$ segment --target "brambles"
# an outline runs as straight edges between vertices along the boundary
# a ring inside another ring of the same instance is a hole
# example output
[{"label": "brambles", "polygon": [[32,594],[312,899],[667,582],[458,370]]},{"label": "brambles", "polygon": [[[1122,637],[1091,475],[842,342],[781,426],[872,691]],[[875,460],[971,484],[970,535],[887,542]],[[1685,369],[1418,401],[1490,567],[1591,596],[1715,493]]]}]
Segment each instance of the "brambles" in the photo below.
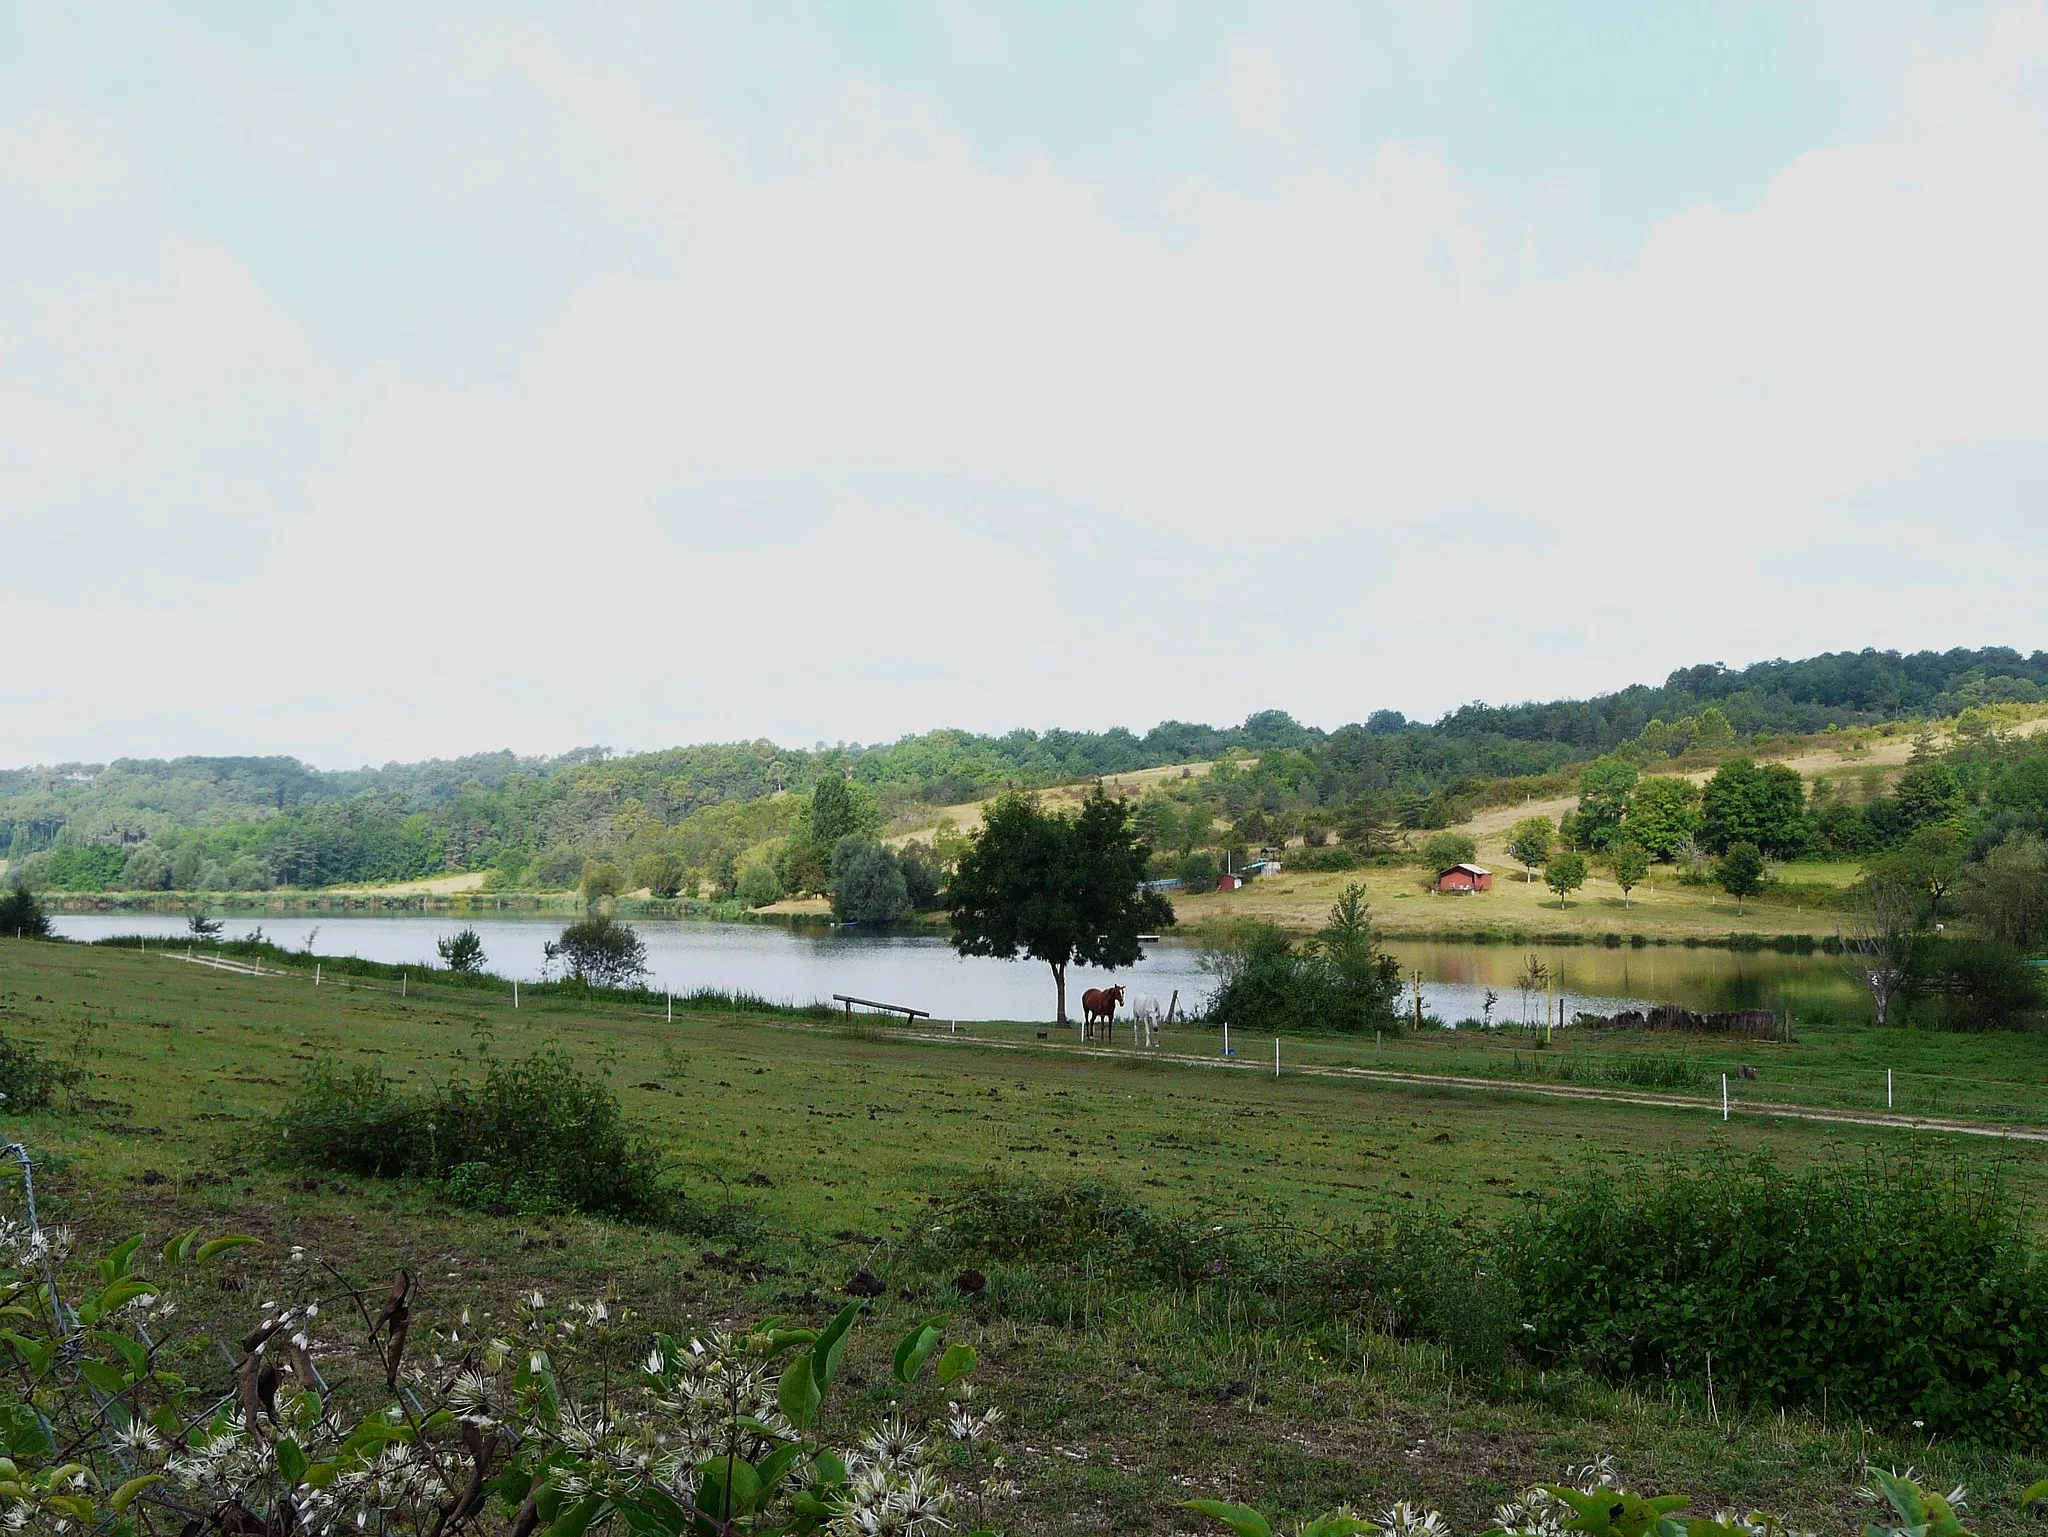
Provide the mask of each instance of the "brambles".
[{"label": "brambles", "polygon": [[1594,1174],[1574,1183],[1506,1234],[1527,1328],[1524,1347],[1540,1362],[1576,1365],[1612,1379],[1704,1378],[1710,1351],[1714,1381],[1726,1399],[1821,1409],[1876,1422],[1923,1425],[1929,1434],[1999,1444],[2037,1444],[2048,1426],[2048,1342],[2034,1321],[2048,1314],[2048,1273],[1996,1169],[1904,1158],[1783,1170],[1762,1153],[1744,1162],[1722,1155],[1625,1181]]}]

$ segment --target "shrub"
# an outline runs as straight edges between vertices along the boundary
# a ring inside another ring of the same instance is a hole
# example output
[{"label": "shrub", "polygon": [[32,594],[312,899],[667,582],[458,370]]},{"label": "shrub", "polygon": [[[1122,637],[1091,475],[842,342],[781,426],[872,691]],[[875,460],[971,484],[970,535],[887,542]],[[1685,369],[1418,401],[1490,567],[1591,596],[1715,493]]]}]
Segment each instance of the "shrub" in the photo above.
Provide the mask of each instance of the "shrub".
[{"label": "shrub", "polygon": [[662,853],[641,856],[633,865],[633,881],[636,886],[647,889],[653,897],[671,899],[680,894],[687,878],[687,868],[683,860],[672,854]]},{"label": "shrub", "polygon": [[2021,950],[1995,940],[1955,940],[1923,935],[1915,939],[1906,984],[1910,997],[1927,1000],[1933,1023],[1944,1029],[1965,1030],[2025,1027],[2033,1023],[2042,1003],[2042,971]]},{"label": "shrub", "polygon": [[1192,891],[1213,887],[1221,872],[1216,860],[1212,855],[1204,852],[1195,852],[1186,855],[1180,860],[1174,873],[1183,883],[1185,889]]},{"label": "shrub", "polygon": [[1300,945],[1272,924],[1253,922],[1225,928],[1204,951],[1202,966],[1217,978],[1217,987],[1203,1007],[1207,1017],[1249,1030],[1274,1033],[1328,1030],[1358,1031],[1393,1026],[1400,987],[1398,962],[1378,949],[1370,929],[1363,888],[1354,882],[1332,908],[1329,922],[1314,942]]},{"label": "shrub", "polygon": [[121,884],[131,890],[159,890],[170,886],[172,870],[171,861],[161,848],[151,843],[143,843],[128,854],[121,876]]},{"label": "shrub", "polygon": [[761,857],[750,860],[738,870],[736,882],[736,895],[748,909],[766,906],[781,899],[784,894],[783,885],[772,862]]},{"label": "shrub", "polygon": [[1326,845],[1304,849],[1289,856],[1289,867],[1307,872],[1340,872],[1355,869],[1359,862],[1358,852],[1350,847]]},{"label": "shrub", "polygon": [[586,901],[593,903],[618,896],[625,888],[625,872],[614,861],[593,859],[584,861],[578,883]]},{"label": "shrub", "polygon": [[830,893],[834,914],[846,922],[891,923],[911,908],[905,875],[891,849],[859,833],[843,835],[833,847],[830,877]]},{"label": "shrub", "polygon": [[898,861],[903,873],[911,909],[915,911],[931,911],[943,906],[944,869],[940,857],[932,844],[919,841],[910,841],[899,851]]},{"label": "shrub", "polygon": [[1477,856],[1476,842],[1468,835],[1446,831],[1433,834],[1421,844],[1420,856],[1425,866],[1434,873],[1458,864],[1472,862]]},{"label": "shrub", "polygon": [[1573,1364],[1613,1378],[1704,1378],[1708,1354],[1721,1392],[1772,1405],[1808,1406],[1885,1422],[1923,1424],[1928,1434],[1990,1442],[2039,1444],[2048,1423],[2048,1282],[2018,1206],[1994,1169],[1901,1158],[1783,1170],[1763,1151],[1744,1161],[1723,1154],[1625,1179],[1588,1174],[1517,1225],[1508,1241],[1529,1331],[1524,1338],[1539,1360]]},{"label": "shrub", "polygon": [[81,1070],[52,1063],[43,1058],[32,1044],[0,1036],[0,1113],[22,1113],[47,1108],[57,1089],[71,1087],[83,1077]]},{"label": "shrub", "polygon": [[557,941],[543,946],[547,962],[561,961],[572,979],[590,985],[613,988],[635,982],[647,972],[645,944],[630,925],[605,915],[591,915],[568,926]]},{"label": "shrub", "polygon": [[487,960],[480,936],[472,926],[466,926],[454,934],[437,939],[436,950],[443,963],[449,971],[461,974],[480,973]]},{"label": "shrub", "polygon": [[328,1064],[316,1066],[274,1124],[276,1157],[282,1162],[369,1177],[413,1177],[442,1181],[447,1195],[465,1204],[527,1211],[572,1210],[645,1220],[662,1216],[669,1205],[657,1182],[655,1153],[625,1131],[617,1098],[599,1081],[580,1072],[560,1049],[545,1049],[517,1062],[489,1062],[479,1083],[450,1082],[415,1092],[396,1085],[371,1066],[342,1071]]},{"label": "shrub", "polygon": [[51,933],[50,921],[34,894],[25,887],[15,886],[0,894],[0,936],[22,938],[48,938]]}]

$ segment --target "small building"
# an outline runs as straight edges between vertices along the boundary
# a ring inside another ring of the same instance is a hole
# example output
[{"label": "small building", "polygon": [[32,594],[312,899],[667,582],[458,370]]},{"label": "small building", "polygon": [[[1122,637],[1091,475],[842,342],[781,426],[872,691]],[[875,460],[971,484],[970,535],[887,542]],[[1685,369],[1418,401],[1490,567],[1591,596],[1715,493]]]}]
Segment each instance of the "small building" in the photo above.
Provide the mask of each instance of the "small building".
[{"label": "small building", "polygon": [[1276,857],[1265,857],[1246,864],[1242,873],[1249,878],[1260,877],[1279,874],[1283,869],[1281,860]]},{"label": "small building", "polygon": [[1246,883],[1245,875],[1238,873],[1227,873],[1218,877],[1217,886],[1218,891],[1235,891],[1241,889]]},{"label": "small building", "polygon": [[1490,889],[1493,881],[1492,872],[1472,864],[1460,863],[1439,872],[1435,882],[1435,889],[1440,892],[1465,893],[1482,892]]}]

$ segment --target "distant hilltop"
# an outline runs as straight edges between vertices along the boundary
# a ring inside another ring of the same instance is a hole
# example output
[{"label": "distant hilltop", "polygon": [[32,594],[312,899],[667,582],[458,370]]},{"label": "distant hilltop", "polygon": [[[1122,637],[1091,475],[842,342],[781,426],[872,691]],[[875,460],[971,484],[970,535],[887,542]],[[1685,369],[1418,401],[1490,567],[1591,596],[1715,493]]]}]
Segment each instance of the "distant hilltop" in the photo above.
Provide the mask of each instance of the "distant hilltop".
[{"label": "distant hilltop", "polygon": [[747,852],[788,834],[795,801],[827,777],[859,787],[874,825],[912,826],[921,810],[976,801],[1007,788],[1038,788],[1243,754],[1300,755],[1291,793],[1327,804],[1362,794],[1385,798],[1415,826],[1434,822],[1420,806],[1482,781],[1550,774],[1619,747],[1673,758],[1695,748],[2048,701],[2048,652],[1989,648],[1915,653],[1869,650],[1759,663],[1736,671],[1710,663],[1595,698],[1497,706],[1474,702],[1425,724],[1386,708],[1332,731],[1304,725],[1282,709],[1259,712],[1230,728],[1168,720],[1145,731],[1016,730],[997,737],[944,728],[883,745],[788,747],[766,741],[696,745],[618,757],[600,746],[543,758],[501,752],[345,771],[318,771],[291,757],[195,757],[0,770],[0,858],[57,889],[257,889],[414,880],[485,871],[495,883],[573,886],[588,858],[616,859],[628,872],[651,852],[724,888]]}]

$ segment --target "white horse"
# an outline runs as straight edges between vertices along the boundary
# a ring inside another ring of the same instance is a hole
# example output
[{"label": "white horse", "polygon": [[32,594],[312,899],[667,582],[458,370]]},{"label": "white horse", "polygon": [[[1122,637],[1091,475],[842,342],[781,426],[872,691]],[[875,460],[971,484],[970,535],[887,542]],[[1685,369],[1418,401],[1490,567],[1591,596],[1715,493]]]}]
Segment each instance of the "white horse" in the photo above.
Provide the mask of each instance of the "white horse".
[{"label": "white horse", "polygon": [[1144,992],[1133,996],[1130,1004],[1134,1038],[1134,1044],[1154,1045],[1156,1034],[1160,1026],[1162,1014],[1161,1006],[1157,998]]}]

